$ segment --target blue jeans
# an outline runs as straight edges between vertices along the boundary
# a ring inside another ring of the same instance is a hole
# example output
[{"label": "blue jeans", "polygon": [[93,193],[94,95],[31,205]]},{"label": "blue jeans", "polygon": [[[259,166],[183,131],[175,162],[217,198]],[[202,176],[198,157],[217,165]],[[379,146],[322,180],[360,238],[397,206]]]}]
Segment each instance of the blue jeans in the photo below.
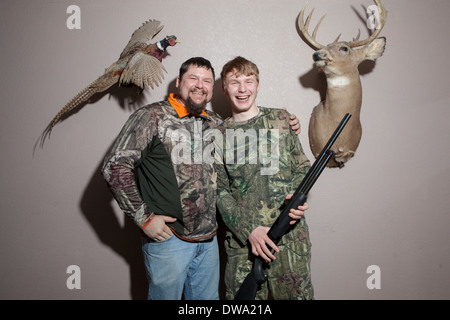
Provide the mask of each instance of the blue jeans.
[{"label": "blue jeans", "polygon": [[161,242],[155,242],[148,239],[143,240],[142,247],[145,265],[149,282],[148,300],[181,300],[183,292],[186,300],[219,300],[219,287],[220,267],[218,246],[216,237],[207,242],[190,242],[184,241],[173,235],[169,239]]}]

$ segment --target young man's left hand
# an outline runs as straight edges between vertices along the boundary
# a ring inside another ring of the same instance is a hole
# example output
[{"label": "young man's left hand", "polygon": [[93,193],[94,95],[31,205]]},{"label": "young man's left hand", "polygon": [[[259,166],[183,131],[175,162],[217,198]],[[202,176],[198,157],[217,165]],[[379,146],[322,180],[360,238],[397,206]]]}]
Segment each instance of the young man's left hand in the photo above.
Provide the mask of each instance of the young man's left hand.
[{"label": "young man's left hand", "polygon": [[[289,124],[292,130],[295,130],[295,132],[297,135],[301,133],[301,128],[299,120],[295,114],[291,114],[290,117],[291,120]],[[283,108],[283,110],[286,110],[286,108]]]},{"label": "young man's left hand", "polygon": [[[302,205],[304,206],[298,206],[298,208],[296,209],[291,209],[289,215],[294,220],[290,222],[291,225],[295,224],[298,220],[302,218],[306,210],[310,209],[309,208],[308,204],[306,202]],[[293,194],[289,194],[286,196],[286,200],[290,200],[292,198]]]}]

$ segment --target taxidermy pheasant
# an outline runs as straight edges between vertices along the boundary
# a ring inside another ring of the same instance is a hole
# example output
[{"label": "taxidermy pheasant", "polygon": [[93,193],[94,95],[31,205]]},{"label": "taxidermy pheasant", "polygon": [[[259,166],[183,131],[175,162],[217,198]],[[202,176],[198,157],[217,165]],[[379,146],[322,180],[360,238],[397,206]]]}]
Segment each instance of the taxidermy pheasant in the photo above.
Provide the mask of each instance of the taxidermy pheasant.
[{"label": "taxidermy pheasant", "polygon": [[157,35],[163,28],[158,20],[150,20],[145,23],[133,33],[127,45],[122,52],[118,60],[108,67],[102,75],[79,93],[67,103],[53,119],[44,131],[41,137],[41,147],[46,138],[50,136],[51,132],[54,127],[61,119],[66,114],[90,98],[95,94],[106,90],[118,82],[121,85],[133,84],[143,89],[150,87],[153,89],[154,85],[159,86],[164,77],[163,71],[167,72],[162,63],[162,58],[167,47],[172,46],[178,43],[175,36],[168,36],[156,43],[150,43],[153,37]]}]

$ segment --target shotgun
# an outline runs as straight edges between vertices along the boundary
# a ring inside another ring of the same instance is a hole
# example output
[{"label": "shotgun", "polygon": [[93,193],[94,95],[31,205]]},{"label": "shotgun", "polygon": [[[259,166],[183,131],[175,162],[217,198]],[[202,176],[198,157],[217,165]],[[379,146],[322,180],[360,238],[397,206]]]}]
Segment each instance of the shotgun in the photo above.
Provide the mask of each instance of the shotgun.
[{"label": "shotgun", "polygon": [[[314,163],[308,171],[304,178],[283,210],[268,232],[268,236],[276,245],[290,227],[290,223],[293,219],[289,217],[290,209],[295,208],[302,205],[306,202],[308,193],[320,175],[335,152],[330,149],[344,128],[351,116],[352,115],[347,112]],[[256,256],[254,260],[252,271],[247,276],[241,286],[233,300],[254,300],[257,292],[260,289],[260,285],[266,281],[264,270],[267,264],[262,258]]]}]

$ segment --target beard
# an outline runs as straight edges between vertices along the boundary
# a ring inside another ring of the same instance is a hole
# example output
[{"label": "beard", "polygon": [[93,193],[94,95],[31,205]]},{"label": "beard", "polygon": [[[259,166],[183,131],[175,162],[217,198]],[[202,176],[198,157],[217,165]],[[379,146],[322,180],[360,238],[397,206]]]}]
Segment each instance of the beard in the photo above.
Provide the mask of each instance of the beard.
[{"label": "beard", "polygon": [[195,103],[189,96],[186,101],[186,105],[185,106],[190,115],[199,115],[202,113],[206,106],[207,102],[206,100],[199,104]]}]

